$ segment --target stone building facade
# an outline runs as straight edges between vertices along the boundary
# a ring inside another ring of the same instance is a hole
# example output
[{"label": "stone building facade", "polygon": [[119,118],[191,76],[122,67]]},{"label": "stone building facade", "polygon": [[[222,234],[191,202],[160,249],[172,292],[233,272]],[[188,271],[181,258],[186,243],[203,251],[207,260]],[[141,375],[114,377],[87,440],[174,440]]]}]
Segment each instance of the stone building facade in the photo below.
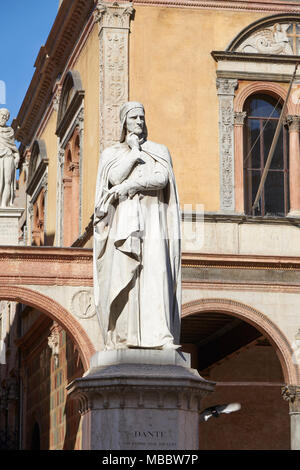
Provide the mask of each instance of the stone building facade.
[{"label": "stone building facade", "polygon": [[[203,408],[217,403],[240,402],[242,406],[239,412],[200,424],[200,449],[300,449],[299,395],[300,385],[299,352],[300,234],[300,166],[299,161],[300,69],[296,73],[288,99],[289,84],[300,56],[300,6],[298,1],[270,0],[165,0],[122,2],[87,0],[63,0],[49,35],[35,62],[36,69],[21,107],[12,124],[21,149],[19,195],[25,209],[19,223],[19,247],[0,247],[1,348],[1,444],[20,448],[81,449],[82,433],[78,404],[67,399],[66,385],[87,371],[91,355],[102,347],[92,296],[92,221],[96,176],[100,152],[119,138],[119,107],[127,100],[141,101],[145,106],[150,140],[165,143],[172,154],[183,219],[182,342],[184,351],[191,352],[193,366],[204,377],[216,382],[216,391],[203,400]],[[258,207],[252,208],[278,123],[282,116],[280,135]]]}]

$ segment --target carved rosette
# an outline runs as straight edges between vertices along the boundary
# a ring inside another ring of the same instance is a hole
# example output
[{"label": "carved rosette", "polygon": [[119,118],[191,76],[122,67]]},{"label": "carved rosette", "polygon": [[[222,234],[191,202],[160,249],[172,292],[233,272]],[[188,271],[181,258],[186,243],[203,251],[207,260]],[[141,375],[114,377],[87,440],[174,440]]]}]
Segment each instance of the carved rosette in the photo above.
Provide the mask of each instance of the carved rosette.
[{"label": "carved rosette", "polygon": [[95,307],[91,290],[81,289],[80,291],[76,292],[73,296],[71,300],[71,304],[70,309],[72,313],[76,316],[81,319],[88,319],[94,316],[96,312],[95,311]]},{"label": "carved rosette", "polygon": [[99,2],[95,10],[95,21],[99,22],[100,58],[100,135],[101,141],[100,145],[101,151],[105,148],[119,141],[120,126],[119,123],[119,111],[122,104],[128,100],[128,39],[130,23],[130,19],[134,11],[131,3],[109,3]]},{"label": "carved rosette", "polygon": [[220,206],[222,211],[234,211],[235,206],[234,201],[234,136],[233,132],[234,128],[234,110],[233,106],[234,92],[237,86],[238,82],[236,79],[226,79],[218,78],[216,83],[217,87],[217,92],[219,99],[219,134],[220,156]]}]

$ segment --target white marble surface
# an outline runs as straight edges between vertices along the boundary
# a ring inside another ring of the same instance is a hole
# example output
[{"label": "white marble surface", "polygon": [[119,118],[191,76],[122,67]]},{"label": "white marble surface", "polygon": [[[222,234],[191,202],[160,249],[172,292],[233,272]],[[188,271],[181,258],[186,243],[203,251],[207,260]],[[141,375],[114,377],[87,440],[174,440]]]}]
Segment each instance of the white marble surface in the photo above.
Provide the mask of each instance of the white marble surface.
[{"label": "white marble surface", "polygon": [[[78,398],[82,415],[83,449],[88,450],[189,450],[198,449],[199,437],[199,411],[202,397],[213,391],[215,384],[202,378],[195,369],[189,368],[184,361],[177,365],[179,355],[178,351],[164,351],[120,350],[100,353],[94,357],[94,361],[102,359],[102,365],[91,369],[84,377],[76,379],[67,387],[70,397]],[[187,354],[182,357],[189,359]]]},{"label": "white marble surface", "polygon": [[12,246],[19,245],[19,220],[23,212],[23,209],[15,208],[0,208],[0,245]]},{"label": "white marble surface", "polygon": [[168,365],[176,365],[186,367],[190,367],[191,362],[190,358],[190,354],[172,350],[164,350],[138,349],[118,349],[120,350],[102,351],[97,352],[91,359],[90,366],[91,368],[100,367],[117,364],[145,364]]}]

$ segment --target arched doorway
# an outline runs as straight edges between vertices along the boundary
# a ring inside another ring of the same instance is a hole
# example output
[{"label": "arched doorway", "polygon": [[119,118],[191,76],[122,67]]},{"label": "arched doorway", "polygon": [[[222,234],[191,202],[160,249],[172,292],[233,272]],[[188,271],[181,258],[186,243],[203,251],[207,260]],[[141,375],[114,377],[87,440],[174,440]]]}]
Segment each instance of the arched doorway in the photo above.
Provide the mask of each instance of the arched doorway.
[{"label": "arched doorway", "polygon": [[74,342],[78,346],[85,370],[88,369],[91,356],[95,353],[94,347],[89,337],[75,318],[61,305],[53,299],[37,291],[28,288],[17,286],[0,286],[0,299],[3,300],[13,301],[21,303],[37,309],[41,312],[48,316],[62,326],[68,333]]},{"label": "arched doorway", "polygon": [[0,368],[0,381],[7,393],[7,416],[0,416],[0,424],[18,436],[14,444],[14,449],[71,449],[80,448],[81,439],[80,416],[75,404],[67,397],[66,386],[75,379],[82,376],[89,366],[89,360],[93,352],[93,347],[89,338],[75,318],[56,301],[40,293],[27,288],[11,286],[0,286],[0,313],[2,308],[6,309],[2,326],[1,348],[5,344],[6,352]]},{"label": "arched doorway", "polygon": [[291,383],[298,377],[298,372],[290,360],[289,345],[279,329],[260,312],[242,303],[224,299],[203,299],[183,305],[182,332],[182,340],[186,350],[192,352],[192,366],[198,369],[201,376],[216,382],[216,391],[203,400],[202,408],[220,404],[238,402],[242,405],[241,410],[230,415],[223,415],[217,420],[213,419],[201,424],[200,439],[200,448],[204,450],[224,449],[229,450],[253,450],[290,449],[290,421],[288,404],[281,397],[282,387],[287,383]]}]

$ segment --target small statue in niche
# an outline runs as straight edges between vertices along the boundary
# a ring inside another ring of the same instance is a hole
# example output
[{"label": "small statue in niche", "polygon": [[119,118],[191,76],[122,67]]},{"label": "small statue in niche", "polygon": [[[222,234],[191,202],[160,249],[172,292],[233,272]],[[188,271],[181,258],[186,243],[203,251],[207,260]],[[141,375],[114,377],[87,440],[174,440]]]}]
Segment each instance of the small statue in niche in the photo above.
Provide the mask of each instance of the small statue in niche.
[{"label": "small statue in niche", "polygon": [[0,111],[0,208],[6,208],[12,206],[14,201],[16,185],[16,170],[18,166],[20,156],[14,140],[14,132],[12,128],[6,125],[6,124],[10,117],[10,112],[5,108],[1,108]]}]

